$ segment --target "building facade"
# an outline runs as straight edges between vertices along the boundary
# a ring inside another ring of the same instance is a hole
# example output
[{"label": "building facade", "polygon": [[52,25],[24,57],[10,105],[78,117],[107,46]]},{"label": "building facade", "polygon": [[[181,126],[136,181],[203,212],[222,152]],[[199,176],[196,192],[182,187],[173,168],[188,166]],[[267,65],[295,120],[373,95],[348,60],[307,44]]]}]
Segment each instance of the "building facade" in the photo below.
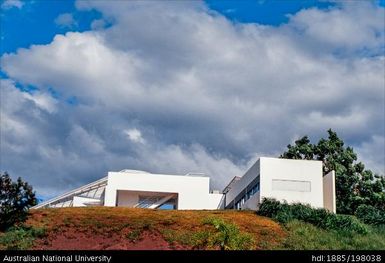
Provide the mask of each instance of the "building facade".
[{"label": "building facade", "polygon": [[154,174],[143,171],[133,170],[123,170],[119,172],[108,172],[108,176],[57,197],[41,203],[33,208],[51,207],[115,206],[145,208],[156,209],[154,208],[169,209],[221,209],[223,205],[223,193],[209,191],[209,184],[210,178],[202,174],[171,175],[163,174]]},{"label": "building facade", "polygon": [[273,198],[290,203],[297,202],[311,205],[312,207],[323,208],[335,212],[335,185],[334,172],[322,177],[322,161],[294,160],[261,157],[242,177],[235,176],[222,192],[216,191],[210,191],[210,178],[201,174],[172,175],[164,174],[154,174],[142,171],[132,170],[123,170],[119,172],[108,172],[108,176],[52,199],[39,204],[33,208],[54,207],[89,206],[118,206],[157,209],[246,209],[257,210],[263,198]]},{"label": "building facade", "polygon": [[280,201],[285,201],[289,203],[300,203],[307,204],[316,208],[325,208],[335,213],[335,197],[334,172],[323,177],[322,170],[322,161],[297,160],[261,157],[242,177],[235,177],[223,191],[224,196],[224,207],[227,209],[246,209],[257,210],[259,205],[264,198],[274,198]]}]

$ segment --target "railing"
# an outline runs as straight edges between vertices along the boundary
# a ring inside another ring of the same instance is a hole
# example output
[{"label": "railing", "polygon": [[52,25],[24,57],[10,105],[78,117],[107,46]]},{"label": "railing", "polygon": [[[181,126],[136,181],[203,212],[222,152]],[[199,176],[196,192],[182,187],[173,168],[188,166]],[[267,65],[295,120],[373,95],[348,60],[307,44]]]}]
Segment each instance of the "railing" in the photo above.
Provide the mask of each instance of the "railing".
[{"label": "railing", "polygon": [[61,200],[67,198],[71,199],[73,196],[77,195],[81,195],[81,194],[101,187],[105,187],[107,184],[107,177],[103,178],[91,183],[68,192],[61,195],[52,199],[50,199],[34,206],[30,209],[35,209],[45,207],[53,206],[58,203],[62,203]]},{"label": "railing", "polygon": [[151,196],[139,201],[134,207],[139,208],[147,208],[154,209],[160,206],[175,196],[175,194],[169,194],[171,195],[163,196]]},{"label": "railing", "polygon": [[133,207],[142,208],[148,208],[154,204],[155,203],[159,201],[162,197],[155,196],[153,197],[149,197],[144,199],[139,202]]}]

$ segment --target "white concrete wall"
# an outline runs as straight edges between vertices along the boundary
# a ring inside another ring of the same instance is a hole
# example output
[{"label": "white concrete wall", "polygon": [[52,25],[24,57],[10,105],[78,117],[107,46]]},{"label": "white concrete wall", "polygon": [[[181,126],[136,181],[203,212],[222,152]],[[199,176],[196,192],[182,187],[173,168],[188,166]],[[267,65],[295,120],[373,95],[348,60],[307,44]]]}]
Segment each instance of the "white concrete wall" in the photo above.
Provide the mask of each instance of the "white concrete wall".
[{"label": "white concrete wall", "polygon": [[323,194],[324,208],[330,211],[331,212],[336,213],[336,199],[335,180],[335,172],[331,171],[323,177]]},{"label": "white concrete wall", "polygon": [[209,194],[208,198],[208,202],[206,208],[204,209],[209,209],[213,210],[218,209],[223,209],[223,203],[224,195],[222,194]]},{"label": "white concrete wall", "polygon": [[323,207],[323,190],[322,167],[322,161],[292,160],[276,158],[261,157],[245,174],[239,181],[235,182],[226,197],[226,205],[230,204],[240,192],[255,179],[259,174],[260,178],[260,190],[242,205],[242,209],[257,209],[259,204],[264,197],[269,198],[274,198],[281,201],[285,200],[289,203],[298,202],[310,205],[314,207]]},{"label": "white concrete wall", "polygon": [[166,193],[178,193],[178,209],[215,209],[219,204],[214,202],[219,201],[219,197],[214,197],[218,194],[209,194],[209,177],[186,176],[182,176],[159,174],[140,173],[118,172],[108,172],[108,181],[105,192],[105,206],[115,206],[116,204],[117,190],[142,191]]},{"label": "white concrete wall", "polygon": [[262,157],[260,160],[260,198],[266,197],[269,198],[274,198],[281,201],[285,200],[289,203],[298,202],[311,205],[312,207],[323,208],[323,196],[322,161],[303,160],[294,160],[275,158],[270,158]]}]

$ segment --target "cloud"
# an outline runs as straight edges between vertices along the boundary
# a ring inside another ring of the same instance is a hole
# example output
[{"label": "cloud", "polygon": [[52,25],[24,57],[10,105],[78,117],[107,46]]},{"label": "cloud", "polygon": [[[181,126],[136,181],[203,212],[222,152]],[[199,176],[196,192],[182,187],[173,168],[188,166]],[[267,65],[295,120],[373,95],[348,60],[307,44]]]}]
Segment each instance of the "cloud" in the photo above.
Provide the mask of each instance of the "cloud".
[{"label": "cloud", "polygon": [[[30,94],[17,89],[12,81],[2,79],[2,96],[8,99],[1,107],[2,129],[2,145],[0,154],[2,158],[2,166],[13,176],[21,176],[28,179],[41,196],[48,197],[91,181],[104,176],[107,171],[113,170],[117,171],[126,168],[140,169],[158,173],[185,174],[189,172],[203,172],[213,177],[212,184],[213,188],[221,189],[225,179],[236,174],[241,174],[242,170],[232,162],[220,156],[211,155],[205,148],[197,144],[183,147],[179,145],[166,145],[150,136],[148,144],[140,129],[136,128],[137,124],[130,123],[121,118],[116,117],[113,113],[105,113],[102,108],[91,106],[79,106],[80,110],[53,100],[52,105],[58,105],[59,109],[53,110],[46,105],[36,101]],[[53,99],[47,94],[42,96],[48,100]]]},{"label": "cloud", "polygon": [[145,141],[142,136],[140,131],[138,129],[134,128],[132,129],[124,130],[124,132],[128,137],[131,141],[139,143],[145,143]]},{"label": "cloud", "polygon": [[103,19],[96,19],[91,22],[91,29],[96,30],[100,30],[104,28],[107,24],[107,22]]},{"label": "cloud", "polygon": [[366,165],[366,168],[370,168],[376,173],[384,175],[385,167],[384,161],[382,160],[385,160],[385,148],[383,147],[385,144],[385,137],[383,136],[373,136],[370,140],[363,143],[357,148],[355,149],[361,158],[362,162]]},{"label": "cloud", "polygon": [[23,1],[19,0],[6,0],[1,4],[1,8],[5,10],[11,9],[12,8],[16,8],[20,9],[22,8],[24,4]]},{"label": "cloud", "polygon": [[[354,3],[340,2],[338,8],[333,8],[325,11],[314,8],[302,10],[290,18],[290,26],[301,32],[305,37],[307,42],[311,42],[321,49],[337,49],[341,52],[350,52],[355,51],[368,52],[378,54],[383,54],[384,50],[384,39],[385,35],[384,30],[384,10],[375,6],[372,2],[368,2]],[[360,20],[359,24],[356,20]]]},{"label": "cloud", "polygon": [[69,13],[64,13],[62,14],[61,14],[57,17],[56,17],[54,21],[56,25],[57,25],[61,27],[69,28],[73,28],[77,26],[77,23],[73,16],[73,14]]},{"label": "cloud", "polygon": [[[74,187],[101,177],[108,171],[129,168],[161,173],[204,172],[211,176],[214,188],[222,189],[233,176],[242,174],[257,156],[278,156],[296,136],[310,135],[315,140],[327,136],[326,129],[332,128],[364,158],[380,154],[377,144],[384,148],[384,126],[384,55],[378,52],[384,44],[377,36],[382,34],[378,13],[382,8],[360,3],[345,4],[329,10],[307,9],[293,15],[287,24],[277,27],[234,23],[217,13],[213,13],[201,2],[127,2],[79,1],[76,6],[83,11],[96,9],[103,14],[103,19],[114,22],[108,28],[97,27],[87,32],[72,32],[56,36],[50,44],[33,46],[1,57],[3,69],[12,80],[20,85],[31,85],[39,89],[36,93],[27,94],[15,88],[10,80],[4,92],[8,102],[1,108],[7,128],[2,129],[2,168],[17,176],[26,176],[45,195]],[[368,41],[361,41],[348,30],[344,39],[322,37],[321,25],[331,28],[342,27],[354,18],[358,30],[368,31]],[[378,169],[384,166],[384,158],[372,158],[368,168]],[[61,96],[51,98],[52,88]],[[76,98],[76,106],[67,102],[71,98]],[[365,14],[373,18],[356,19]],[[336,13],[341,14],[342,19],[335,19]],[[358,40],[345,41],[348,36]]]}]

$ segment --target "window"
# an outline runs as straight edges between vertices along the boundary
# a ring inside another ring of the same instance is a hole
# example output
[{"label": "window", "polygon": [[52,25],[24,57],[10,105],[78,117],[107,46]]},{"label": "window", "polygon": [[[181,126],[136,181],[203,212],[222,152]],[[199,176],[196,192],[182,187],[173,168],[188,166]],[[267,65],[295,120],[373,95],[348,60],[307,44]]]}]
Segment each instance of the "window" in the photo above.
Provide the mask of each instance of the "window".
[{"label": "window", "polygon": [[289,191],[306,192],[310,192],[311,190],[311,182],[309,181],[288,180],[283,180],[273,179],[272,182],[272,190],[281,191]]},{"label": "window", "polygon": [[241,209],[242,205],[243,205],[252,197],[257,193],[258,193],[260,188],[260,184],[259,179],[260,181],[259,174],[253,181],[234,198],[233,202],[229,202],[231,203],[225,208],[230,208]]}]

